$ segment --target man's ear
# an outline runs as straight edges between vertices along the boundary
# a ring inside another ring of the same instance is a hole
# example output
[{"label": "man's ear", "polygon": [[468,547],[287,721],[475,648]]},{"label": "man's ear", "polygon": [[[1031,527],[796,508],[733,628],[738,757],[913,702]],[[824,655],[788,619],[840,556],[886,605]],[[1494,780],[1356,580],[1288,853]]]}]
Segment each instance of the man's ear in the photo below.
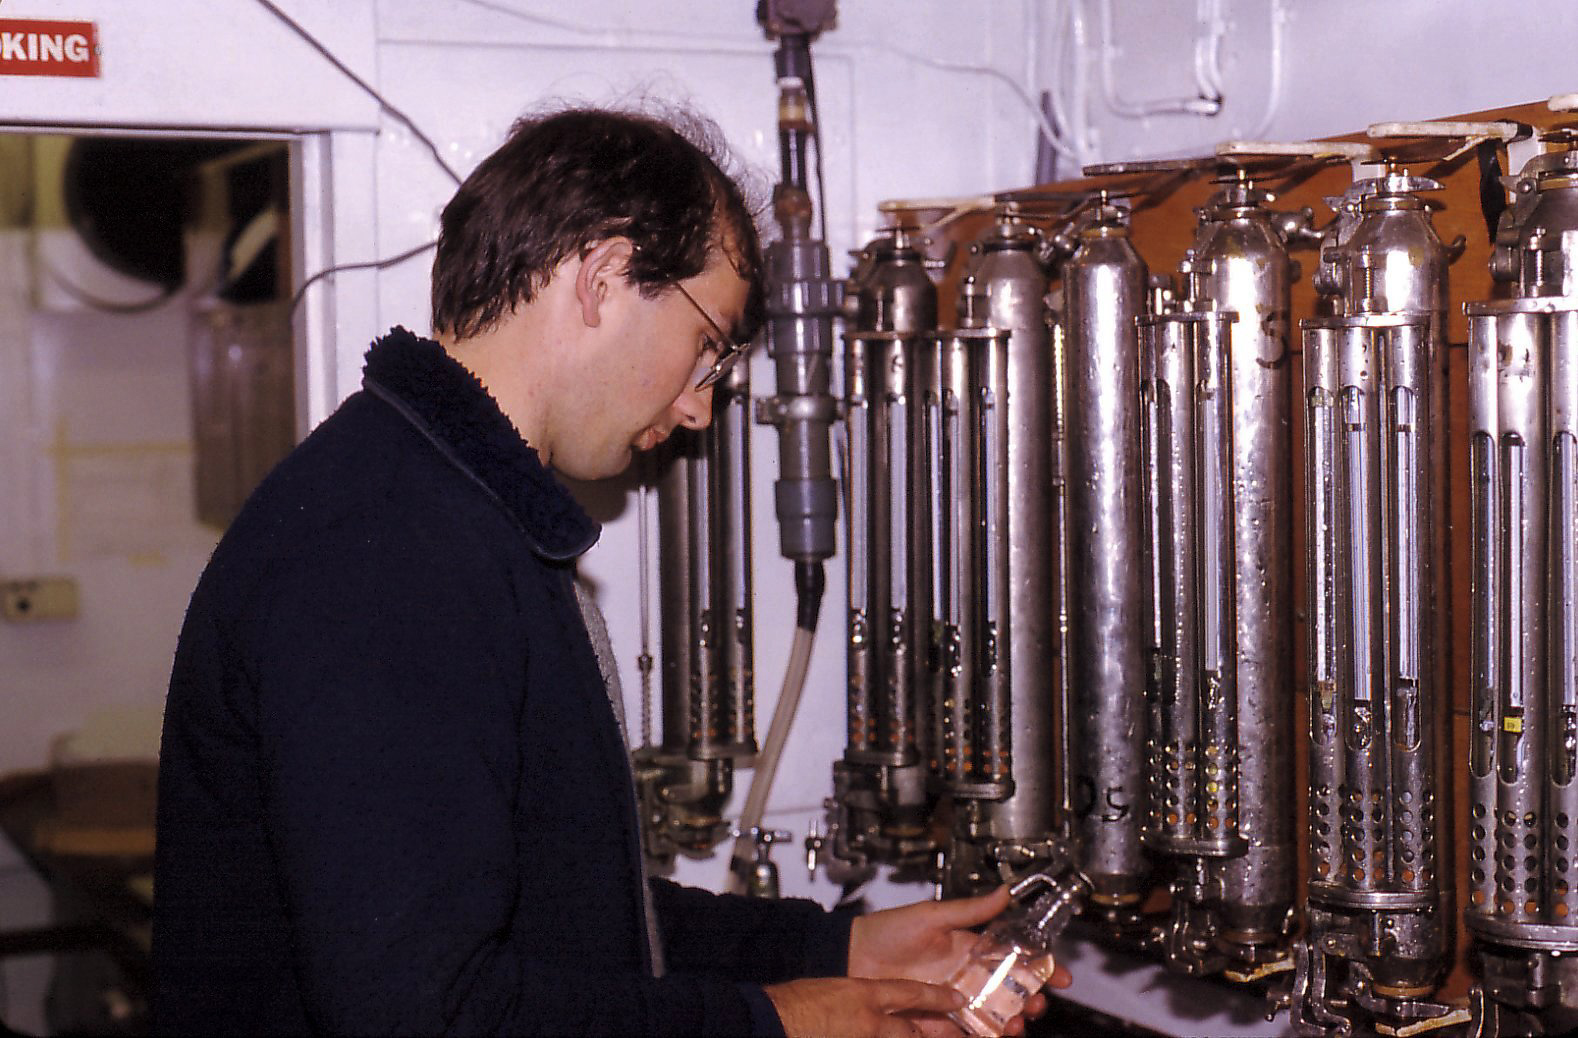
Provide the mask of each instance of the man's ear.
[{"label": "man's ear", "polygon": [[589,327],[599,327],[602,317],[602,309],[616,280],[623,281],[628,275],[629,263],[634,250],[629,238],[616,236],[597,243],[581,258],[575,277],[576,296],[584,323]]}]

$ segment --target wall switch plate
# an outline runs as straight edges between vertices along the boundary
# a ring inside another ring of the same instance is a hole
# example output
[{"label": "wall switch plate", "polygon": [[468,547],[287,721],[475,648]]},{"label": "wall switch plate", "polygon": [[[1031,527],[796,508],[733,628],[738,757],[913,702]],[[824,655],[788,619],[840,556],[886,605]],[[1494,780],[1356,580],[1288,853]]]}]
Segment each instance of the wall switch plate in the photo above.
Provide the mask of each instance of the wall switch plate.
[{"label": "wall switch plate", "polygon": [[78,614],[78,591],[75,579],[61,576],[0,580],[0,614],[9,622],[27,622],[43,620],[74,619]]}]

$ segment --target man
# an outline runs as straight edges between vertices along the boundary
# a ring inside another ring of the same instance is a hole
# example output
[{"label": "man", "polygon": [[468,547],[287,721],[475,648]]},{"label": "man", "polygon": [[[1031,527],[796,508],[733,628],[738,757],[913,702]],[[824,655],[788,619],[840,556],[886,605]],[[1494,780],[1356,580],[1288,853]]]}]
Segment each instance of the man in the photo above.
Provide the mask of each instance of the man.
[{"label": "man", "polygon": [[368,351],[363,386],[262,483],[222,541],[194,594],[175,659],[162,753],[154,945],[157,1027],[166,1032],[330,1033],[901,1034],[938,1026],[960,997],[938,983],[972,938],[964,929],[1002,910],[1006,894],[849,918],[805,902],[754,902],[645,880],[628,756],[573,589],[573,565],[598,532],[555,477],[608,478],[678,428],[707,425],[711,384],[738,352],[722,329],[752,330],[761,320],[760,245],[739,189],[708,154],[667,122],[587,109],[521,122],[446,206],[433,270],[433,340],[397,328]]}]

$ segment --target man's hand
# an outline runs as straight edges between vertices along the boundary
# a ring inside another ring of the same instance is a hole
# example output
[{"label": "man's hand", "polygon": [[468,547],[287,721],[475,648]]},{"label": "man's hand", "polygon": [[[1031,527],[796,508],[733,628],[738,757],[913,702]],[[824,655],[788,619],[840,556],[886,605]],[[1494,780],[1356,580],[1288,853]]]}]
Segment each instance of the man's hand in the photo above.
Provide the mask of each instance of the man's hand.
[{"label": "man's hand", "polygon": [[[979,935],[967,929],[990,921],[1008,907],[1012,900],[1005,886],[985,896],[938,902],[924,902],[859,917],[854,921],[849,948],[850,977],[879,978],[909,978],[944,985],[963,963]],[[915,1016],[923,1034],[937,1038],[959,1035],[958,1029],[941,1014]],[[1045,1012],[1048,1003],[1039,993],[1027,1001],[1023,1016],[1009,1022],[1007,1033],[1014,1036],[1023,1032],[1024,1018],[1034,1018]],[[1049,985],[1055,988],[1068,987],[1073,978],[1059,965]]]},{"label": "man's hand", "polygon": [[923,1014],[939,1018],[963,1005],[965,999],[950,987],[912,980],[824,978],[799,980],[764,988],[789,1038],[914,1038],[923,1034],[909,1014]]}]

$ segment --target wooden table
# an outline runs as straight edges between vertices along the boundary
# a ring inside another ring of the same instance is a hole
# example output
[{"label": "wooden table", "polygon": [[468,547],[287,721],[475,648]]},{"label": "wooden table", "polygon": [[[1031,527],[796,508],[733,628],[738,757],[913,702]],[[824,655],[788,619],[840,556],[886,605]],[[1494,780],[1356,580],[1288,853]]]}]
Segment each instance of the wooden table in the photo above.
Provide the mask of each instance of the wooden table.
[{"label": "wooden table", "polygon": [[29,771],[0,776],[0,830],[63,901],[79,907],[73,918],[41,927],[11,928],[0,918],[0,957],[100,950],[109,954],[124,979],[123,1023],[134,1032],[146,1018],[151,979],[149,955],[152,914],[152,826],[88,825],[59,818],[51,774],[46,771]]}]

